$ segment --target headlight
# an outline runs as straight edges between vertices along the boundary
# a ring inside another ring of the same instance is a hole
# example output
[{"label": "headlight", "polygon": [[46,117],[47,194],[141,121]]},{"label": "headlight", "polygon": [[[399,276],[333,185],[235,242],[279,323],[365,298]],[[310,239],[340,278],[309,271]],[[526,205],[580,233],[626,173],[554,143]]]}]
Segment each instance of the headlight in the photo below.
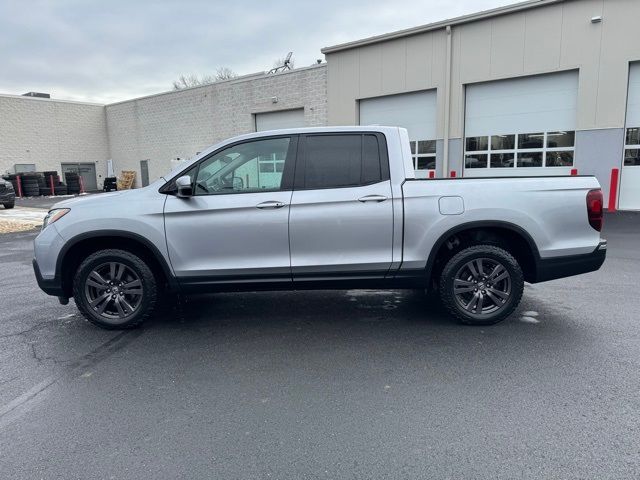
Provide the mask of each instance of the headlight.
[{"label": "headlight", "polygon": [[46,228],[49,225],[56,222],[70,211],[69,207],[50,210],[44,219],[43,225],[42,229]]}]

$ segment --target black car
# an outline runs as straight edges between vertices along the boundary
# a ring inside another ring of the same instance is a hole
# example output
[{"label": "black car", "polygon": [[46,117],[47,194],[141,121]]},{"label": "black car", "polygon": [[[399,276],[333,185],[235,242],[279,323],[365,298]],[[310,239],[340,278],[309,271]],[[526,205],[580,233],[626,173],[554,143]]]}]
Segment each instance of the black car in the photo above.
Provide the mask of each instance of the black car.
[{"label": "black car", "polygon": [[15,192],[12,183],[1,178],[0,179],[0,204],[4,205],[4,208],[9,209],[15,207]]}]

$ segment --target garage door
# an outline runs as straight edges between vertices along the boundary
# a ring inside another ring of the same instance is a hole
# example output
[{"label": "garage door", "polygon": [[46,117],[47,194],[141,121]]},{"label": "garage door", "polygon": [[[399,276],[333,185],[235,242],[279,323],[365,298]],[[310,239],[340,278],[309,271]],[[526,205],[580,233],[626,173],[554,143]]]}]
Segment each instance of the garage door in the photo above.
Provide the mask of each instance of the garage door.
[{"label": "garage door", "polygon": [[569,175],[574,164],[574,157],[578,77],[577,71],[467,85],[466,90],[465,119],[465,151],[464,176],[473,176]]},{"label": "garage door", "polygon": [[625,210],[640,210],[640,64],[633,64],[630,70],[628,94],[625,138],[624,159],[621,174],[619,202],[619,208]]},{"label": "garage door", "polygon": [[273,112],[261,113],[255,115],[256,131],[261,131],[283,129],[290,128],[305,127],[304,114],[304,109],[296,109],[294,110],[290,110]]},{"label": "garage door", "polygon": [[436,162],[436,90],[419,92],[387,96],[360,100],[359,104],[360,110],[360,125],[400,126],[407,129],[411,143],[414,165],[418,177],[426,177],[429,170],[435,170]]}]

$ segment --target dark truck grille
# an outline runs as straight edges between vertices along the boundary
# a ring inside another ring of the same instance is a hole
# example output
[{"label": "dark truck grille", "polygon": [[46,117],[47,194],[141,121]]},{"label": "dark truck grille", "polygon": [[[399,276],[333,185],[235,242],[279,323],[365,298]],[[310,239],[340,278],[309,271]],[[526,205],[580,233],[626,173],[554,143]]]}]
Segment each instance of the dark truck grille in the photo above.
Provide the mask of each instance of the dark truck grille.
[{"label": "dark truck grille", "polygon": [[6,190],[6,185],[4,184],[0,184],[0,194],[1,194],[5,193],[7,189]]}]

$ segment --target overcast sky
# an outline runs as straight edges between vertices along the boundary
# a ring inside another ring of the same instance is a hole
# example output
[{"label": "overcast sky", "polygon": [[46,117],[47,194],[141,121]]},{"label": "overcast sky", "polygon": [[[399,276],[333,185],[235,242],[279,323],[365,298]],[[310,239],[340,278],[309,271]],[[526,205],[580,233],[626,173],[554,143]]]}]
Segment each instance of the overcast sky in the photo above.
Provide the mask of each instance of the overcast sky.
[{"label": "overcast sky", "polygon": [[296,68],[310,65],[323,56],[319,50],[323,47],[514,3],[513,0],[408,0],[401,2],[382,0],[316,0],[312,2],[288,0],[238,1],[194,0],[141,1],[131,0],[61,0],[37,1],[1,0],[0,5],[0,93],[20,94],[30,91],[49,92],[56,98],[107,103],[170,90],[173,81],[181,74],[213,74],[218,66],[227,66],[242,75],[270,69],[276,59],[293,50]]}]

